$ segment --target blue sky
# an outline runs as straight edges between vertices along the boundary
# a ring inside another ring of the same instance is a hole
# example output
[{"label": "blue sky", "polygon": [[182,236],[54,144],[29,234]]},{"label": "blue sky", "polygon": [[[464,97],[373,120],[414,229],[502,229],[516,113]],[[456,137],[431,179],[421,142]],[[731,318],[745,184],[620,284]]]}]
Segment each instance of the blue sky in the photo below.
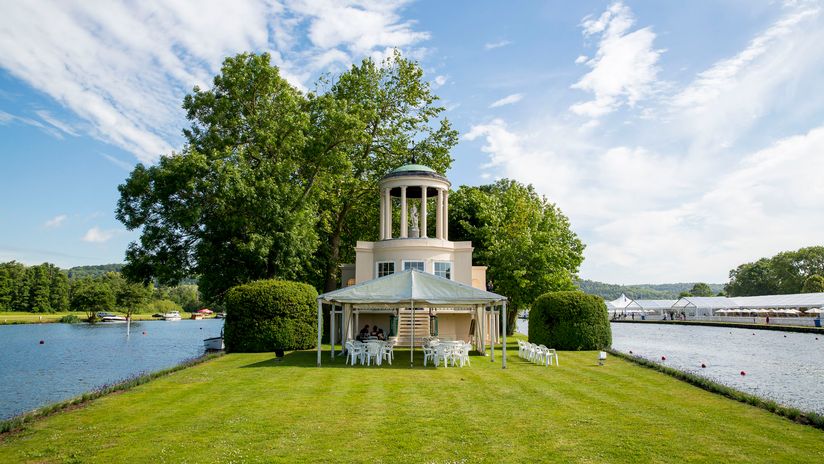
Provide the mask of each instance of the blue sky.
[{"label": "blue sky", "polygon": [[224,57],[243,51],[269,51],[291,83],[307,90],[320,72],[337,72],[366,56],[381,58],[394,46],[420,61],[462,137],[449,175],[454,185],[487,183],[504,176],[532,184],[565,212],[587,246],[581,277],[619,283],[694,281],[723,282],[735,265],[781,251],[821,243],[824,220],[824,98],[820,83],[824,68],[824,6],[819,2],[799,1],[447,2],[247,1],[234,4],[218,1],[71,2],[42,0],[4,4],[0,26],[0,259],[36,263],[47,261],[63,266],[120,262],[135,232],[128,232],[113,218],[118,188],[136,162],[151,163],[180,146],[185,119],[179,103],[194,84],[208,85]]}]

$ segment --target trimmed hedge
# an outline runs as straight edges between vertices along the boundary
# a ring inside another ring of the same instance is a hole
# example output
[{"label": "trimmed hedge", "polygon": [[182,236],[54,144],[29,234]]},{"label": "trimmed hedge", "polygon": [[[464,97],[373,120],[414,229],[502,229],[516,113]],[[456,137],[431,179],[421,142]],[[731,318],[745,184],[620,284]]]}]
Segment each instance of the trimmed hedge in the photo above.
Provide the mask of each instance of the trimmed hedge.
[{"label": "trimmed hedge", "polygon": [[606,306],[602,298],[577,291],[547,292],[536,299],[529,312],[529,323],[528,338],[531,343],[542,344],[550,348],[565,350],[589,350],[604,349],[611,346],[611,330]]},{"label": "trimmed hedge", "polygon": [[295,350],[313,348],[317,342],[316,299],[318,295],[315,289],[310,285],[298,282],[274,280],[261,280],[230,288],[226,298],[226,316],[224,328],[224,340],[227,352],[270,352],[278,348],[286,350]]}]

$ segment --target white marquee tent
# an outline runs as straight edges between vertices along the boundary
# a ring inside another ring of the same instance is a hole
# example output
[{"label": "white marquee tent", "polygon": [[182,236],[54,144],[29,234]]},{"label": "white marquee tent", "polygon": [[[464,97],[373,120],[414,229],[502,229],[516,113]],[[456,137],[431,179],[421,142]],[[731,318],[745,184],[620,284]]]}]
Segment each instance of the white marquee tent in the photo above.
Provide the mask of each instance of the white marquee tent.
[{"label": "white marquee tent", "polygon": [[[503,321],[503,358],[502,367],[506,369],[506,297],[466,285],[444,278],[415,270],[407,270],[322,294],[318,298],[318,334],[317,365],[321,366],[322,304],[349,305],[357,307],[394,308],[412,308],[413,320],[415,307],[442,307],[447,308],[468,307],[480,310],[484,307],[500,305],[504,314]],[[414,335],[411,341],[410,360],[414,360]],[[331,340],[333,348],[335,341]]]}]

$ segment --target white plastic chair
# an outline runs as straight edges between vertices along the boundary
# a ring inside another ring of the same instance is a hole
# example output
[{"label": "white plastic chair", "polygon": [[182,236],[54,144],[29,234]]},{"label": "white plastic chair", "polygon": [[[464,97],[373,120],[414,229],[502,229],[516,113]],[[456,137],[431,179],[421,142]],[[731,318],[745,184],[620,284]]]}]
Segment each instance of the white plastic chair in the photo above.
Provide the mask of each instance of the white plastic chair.
[{"label": "white plastic chair", "polygon": [[449,360],[452,358],[452,354],[453,350],[451,344],[439,344],[435,346],[435,366],[438,367],[441,361],[442,363],[443,361],[444,367],[448,367]]},{"label": "white plastic chair", "polygon": [[456,355],[461,368],[465,365],[471,365],[469,358],[469,353],[472,347],[471,344],[464,344],[459,348],[457,349],[455,355],[453,355],[453,364],[454,366],[454,361]]},{"label": "white plastic chair", "polygon": [[383,348],[382,343],[376,342],[371,342],[366,344],[365,343],[366,352],[365,354],[367,366],[370,366],[373,360],[376,365],[379,366],[381,365]]},{"label": "white plastic chair", "polygon": [[356,344],[348,341],[345,345],[347,353],[347,357],[346,364],[354,365],[359,361],[363,364],[363,358],[364,352],[362,344]]},{"label": "white plastic chair", "polygon": [[423,362],[425,367],[427,366],[427,362],[432,361],[437,367],[436,354],[436,350],[434,346],[428,344],[423,346],[424,359]]},{"label": "white plastic chair", "polygon": [[393,350],[394,346],[394,342],[386,342],[382,344],[381,356],[384,360],[388,361],[391,366],[394,356],[394,352]]}]

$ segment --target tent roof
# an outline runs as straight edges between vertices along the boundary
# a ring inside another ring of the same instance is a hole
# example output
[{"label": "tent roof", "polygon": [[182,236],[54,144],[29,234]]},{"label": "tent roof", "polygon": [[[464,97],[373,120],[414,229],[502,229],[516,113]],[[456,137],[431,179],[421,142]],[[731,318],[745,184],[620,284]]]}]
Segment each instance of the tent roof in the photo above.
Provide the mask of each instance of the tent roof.
[{"label": "tent roof", "polygon": [[630,303],[631,305],[632,300],[622,293],[617,299],[607,302],[606,303],[608,308],[612,308],[621,309],[626,308]]},{"label": "tent roof", "polygon": [[725,297],[685,297],[678,300],[674,307],[688,307],[718,309],[738,309],[736,308],[747,309],[788,308],[800,308],[824,306],[824,293],[807,293],[805,294],[795,294],[773,295],[738,297],[729,298]]},{"label": "tent roof", "polygon": [[413,301],[417,303],[434,305],[464,305],[487,304],[505,301],[506,297],[490,292],[482,290],[431,274],[413,270],[406,270],[320,295],[317,299],[332,303],[363,304],[378,305],[382,304],[391,305]]}]

